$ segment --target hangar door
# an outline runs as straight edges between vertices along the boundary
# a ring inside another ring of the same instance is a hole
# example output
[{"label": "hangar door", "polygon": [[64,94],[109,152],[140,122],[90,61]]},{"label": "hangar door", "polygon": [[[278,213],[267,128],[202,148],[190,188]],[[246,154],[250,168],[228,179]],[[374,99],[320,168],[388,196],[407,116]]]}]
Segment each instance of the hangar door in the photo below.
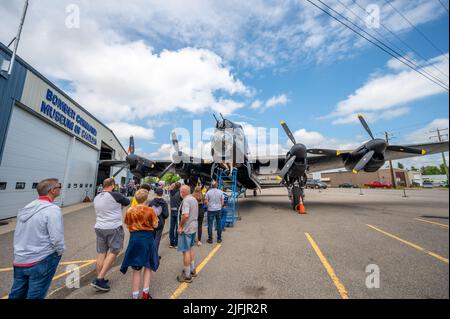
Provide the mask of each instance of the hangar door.
[{"label": "hangar door", "polygon": [[[35,188],[38,182],[45,178],[54,177],[59,179],[63,185],[62,196],[57,199],[55,203],[67,205],[79,202],[84,198],[85,192],[94,181],[97,156],[98,152],[80,142],[61,130],[53,126],[19,107],[15,106],[12,113],[8,130],[2,161],[0,165],[0,219],[13,217],[17,215],[17,211],[38,196]],[[77,187],[68,189],[68,183],[78,183]],[[67,181],[63,180],[66,176]]]},{"label": "hangar door", "polygon": [[87,195],[92,200],[93,200],[95,185],[96,172],[98,155],[98,151],[73,138],[69,153],[69,157],[65,183],[64,182],[63,201],[64,206],[82,202]]},{"label": "hangar door", "polygon": [[35,188],[37,182],[45,178],[54,177],[62,180],[64,176],[64,166],[68,149],[70,142],[70,136],[34,116],[18,107],[14,107],[11,117],[5,144],[2,161],[0,167],[0,183],[5,183],[0,189],[0,219],[16,216],[18,209],[23,207],[38,196]]}]

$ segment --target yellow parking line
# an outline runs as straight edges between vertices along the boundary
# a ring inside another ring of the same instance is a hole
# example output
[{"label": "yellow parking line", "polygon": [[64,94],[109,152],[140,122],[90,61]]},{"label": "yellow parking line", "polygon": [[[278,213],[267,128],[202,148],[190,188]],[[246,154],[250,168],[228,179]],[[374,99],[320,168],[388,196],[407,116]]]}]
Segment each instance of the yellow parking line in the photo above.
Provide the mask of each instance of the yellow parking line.
[{"label": "yellow parking line", "polygon": [[[221,244],[218,244],[208,255],[196,268],[197,273],[199,273],[212,258],[214,256],[221,246]],[[179,287],[176,290],[171,296],[170,299],[174,299],[178,298],[189,285],[188,283],[181,283]]]},{"label": "yellow parking line", "polygon": [[[76,267],[73,269],[60,274],[54,277],[53,277],[52,281],[56,280],[69,274],[74,271],[88,266],[96,262],[96,260],[87,260],[83,261],[79,261],[63,262],[58,265],[66,265],[75,264],[84,263],[83,265]],[[8,295],[1,297],[0,299],[8,299]],[[11,270],[13,269],[12,267]]]},{"label": "yellow parking line", "polygon": [[343,300],[344,299],[349,299],[348,294],[344,286],[336,275],[333,269],[323,254],[318,246],[312,238],[309,233],[305,233],[306,236],[311,245],[325,268],[328,274],[332,280]]},{"label": "yellow parking line", "polygon": [[53,281],[58,279],[64,276],[69,274],[74,271],[88,266],[96,262],[96,260],[92,260],[94,261],[90,261],[81,266],[76,267],[73,269],[69,271],[67,271],[54,277],[53,280]]},{"label": "yellow parking line", "polygon": [[413,218],[416,220],[429,223],[432,224],[448,229],[449,227],[449,225],[444,224],[430,221],[418,218]]},{"label": "yellow parking line", "polygon": [[369,227],[392,238],[397,240],[416,249],[436,258],[437,259],[442,261],[446,263],[450,263],[448,259],[437,254],[433,252],[427,250],[417,245],[402,239],[394,235],[380,229],[374,226],[367,224],[365,224]]},{"label": "yellow parking line", "polygon": [[[59,265],[66,265],[75,264],[88,263],[92,263],[96,261],[97,260],[86,260],[74,261],[60,262]],[[0,272],[12,271],[14,269],[11,267],[7,267],[9,268],[0,268]]]}]

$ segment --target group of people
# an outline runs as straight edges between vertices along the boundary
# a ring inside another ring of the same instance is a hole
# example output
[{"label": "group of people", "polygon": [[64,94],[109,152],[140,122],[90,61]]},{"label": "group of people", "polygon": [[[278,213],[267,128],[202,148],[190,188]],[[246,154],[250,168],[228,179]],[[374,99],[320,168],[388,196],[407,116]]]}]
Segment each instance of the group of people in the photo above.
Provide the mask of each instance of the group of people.
[{"label": "group of people", "polygon": [[[170,216],[169,245],[183,254],[183,270],[177,277],[177,281],[190,283],[197,274],[193,246],[201,244],[203,219],[206,211],[208,223],[208,243],[213,243],[213,222],[216,221],[217,242],[222,243],[222,210],[225,204],[225,197],[223,192],[217,188],[217,183],[213,182],[206,195],[198,185],[191,194],[191,187],[177,183],[170,186],[170,209],[163,197],[163,188],[154,189],[155,197],[149,202],[150,185],[142,185],[135,193],[132,201],[116,190],[114,178],[108,178],[103,182],[101,192],[97,194],[94,200],[94,207],[96,215],[95,231],[97,256],[96,269],[96,277],[90,285],[99,291],[110,291],[110,285],[106,275],[124,246],[124,224],[130,233],[130,239],[119,270],[125,275],[131,266],[132,270],[132,299],[151,299],[150,290],[151,273],[158,270],[160,263],[159,247],[166,219]],[[56,178],[42,180],[37,186],[38,198],[19,211],[14,236],[14,279],[9,299],[44,299],[65,249],[63,219],[61,210],[53,201],[59,196],[62,186]],[[130,205],[123,217],[123,208]]]}]

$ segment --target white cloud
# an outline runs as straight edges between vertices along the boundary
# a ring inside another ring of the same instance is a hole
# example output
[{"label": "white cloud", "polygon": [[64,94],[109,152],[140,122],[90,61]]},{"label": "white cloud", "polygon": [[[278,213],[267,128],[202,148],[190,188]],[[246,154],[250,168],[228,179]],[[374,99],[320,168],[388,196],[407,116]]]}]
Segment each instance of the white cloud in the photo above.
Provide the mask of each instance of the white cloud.
[{"label": "white cloud", "polygon": [[[174,153],[172,144],[161,144],[157,151],[152,152],[148,153],[144,153],[144,152],[138,154],[149,159],[155,160],[159,159],[170,160],[172,157],[173,151]],[[136,153],[138,153],[137,150]]]},{"label": "white cloud", "polygon": [[[405,135],[403,139],[400,140],[398,144],[404,145],[409,144],[416,144],[436,142],[439,140],[436,138],[430,139],[430,137],[438,135],[436,133],[431,131],[436,131],[436,129],[444,129],[449,127],[449,118],[436,118],[429,123],[423,127],[415,130]],[[420,156],[394,161],[394,166],[397,167],[397,162],[400,162],[409,168],[413,166],[417,168],[428,165],[439,166],[442,162],[442,154],[434,154],[430,155]],[[448,152],[445,153],[448,166]],[[444,131],[443,134],[449,133],[448,131]],[[449,140],[446,136],[443,140]]]},{"label": "white cloud", "polygon": [[[405,70],[393,67],[400,72],[375,76],[371,78],[346,99],[338,103],[334,112],[324,118],[335,118],[332,124],[343,124],[357,121],[356,114],[363,112],[369,121],[374,121],[379,119],[394,118],[405,114],[410,111],[404,104],[411,102],[430,96],[445,93],[446,91],[414,71],[409,69]],[[448,54],[425,61],[421,70],[434,74],[435,72],[434,68],[438,68],[442,72],[448,75]],[[448,79],[444,81],[448,87]],[[392,68],[392,62],[387,63]]]},{"label": "white cloud", "polygon": [[[39,70],[55,81],[70,82],[70,95],[87,109],[103,120],[119,120],[151,117],[176,111],[183,111],[197,113],[212,110],[227,115],[245,105],[238,100],[249,95],[251,90],[236,78],[220,56],[210,50],[190,47],[186,47],[176,50],[163,50],[157,54],[145,41],[130,39],[128,35],[113,28],[112,20],[104,21],[105,17],[95,19],[101,12],[99,7],[80,1],[81,29],[69,29],[64,27],[64,19],[42,19],[42,17],[65,17],[65,3],[59,1],[57,5],[44,1],[38,4],[31,1],[21,40],[19,54]],[[13,18],[11,4],[6,5],[8,12],[3,11],[3,1],[0,5],[0,19],[5,27],[0,30],[0,38],[4,42],[9,42],[17,23]],[[108,3],[105,10],[112,10]],[[127,9],[137,9],[127,5]]]},{"label": "white cloud", "polygon": [[[294,137],[297,143],[302,143],[308,148],[323,148],[332,149],[349,150],[353,149],[362,144],[363,141],[354,140],[352,141],[341,140],[336,138],[326,136],[319,132],[315,131],[309,131],[305,129],[300,129],[293,132]],[[292,142],[288,138],[287,144],[290,148],[292,146]]]},{"label": "white cloud", "polygon": [[[159,1],[155,0],[129,0],[125,6],[121,1],[93,0],[41,0],[30,3],[20,51],[24,52],[29,32],[39,42],[45,42],[37,48],[42,56],[48,55],[48,51],[64,52],[91,46],[89,39],[89,29],[94,24],[111,39],[125,38],[132,42],[139,38],[157,48],[165,48],[168,42],[174,48],[191,47],[207,49],[235,64],[255,68],[273,67],[283,63],[294,64],[306,64],[312,62],[329,63],[355,54],[355,49],[360,49],[371,45],[306,1],[292,1],[288,0],[274,1],[255,0],[241,1],[237,0],[221,1],[197,0],[190,1],[188,7],[178,0]],[[435,20],[445,14],[437,1],[421,0],[398,0],[392,3],[416,25]],[[0,19],[3,23],[0,32],[0,41],[8,43],[15,34],[22,7],[21,1],[0,1]],[[382,22],[395,31],[408,31],[412,29],[390,6],[384,4],[381,8]],[[66,29],[64,23],[66,16],[65,8],[69,3],[80,6],[81,29]],[[357,19],[336,1],[331,1],[330,5],[359,25],[365,28],[364,22]],[[356,6],[351,0],[342,0],[345,4],[364,18],[368,14]],[[83,29],[87,35],[68,45],[62,41],[66,37],[70,40]],[[374,2],[371,0],[360,0],[359,3],[364,7]],[[57,29],[62,36],[56,38],[52,29]],[[98,39],[97,32],[92,32],[92,39]],[[36,52],[31,45],[29,56]],[[386,32],[382,28],[378,32]],[[58,43],[57,50],[53,46]]]},{"label": "white cloud", "polygon": [[[378,120],[382,119],[386,119],[388,120],[402,116],[410,112],[411,109],[408,107],[400,107],[396,109],[389,109],[385,111],[377,112],[364,112],[364,118],[368,123],[372,123]],[[359,123],[358,113],[353,113],[346,116],[338,118],[332,121],[332,124],[342,124]]]},{"label": "white cloud", "polygon": [[[438,129],[444,129],[449,128],[449,118],[437,118],[424,127],[416,130],[410,133],[406,136],[405,141],[411,143],[427,143],[432,141],[429,138],[429,137],[438,135],[435,133],[431,133],[431,131],[435,131]],[[448,133],[448,130],[443,133]],[[438,141],[435,138],[434,141]]]},{"label": "white cloud", "polygon": [[307,145],[308,148],[317,147],[321,145],[325,142],[326,142],[327,138],[320,133],[315,131],[308,131],[305,129],[300,129],[294,132],[293,133],[294,137],[297,143],[301,143]]},{"label": "white cloud", "polygon": [[153,128],[159,128],[170,125],[174,125],[176,124],[172,121],[166,120],[159,118],[155,118],[153,119],[147,120],[146,124],[150,127]]},{"label": "white cloud", "polygon": [[260,100],[256,100],[251,104],[251,108],[256,109],[260,108],[262,106],[262,102]]},{"label": "white cloud", "polygon": [[270,99],[266,101],[265,105],[269,108],[281,105],[283,105],[287,104],[289,100],[285,94],[281,94],[281,95],[271,97]]},{"label": "white cloud", "polygon": [[125,122],[114,122],[106,124],[114,133],[119,139],[127,139],[131,136],[142,139],[149,140],[154,139],[154,130],[142,127],[137,125],[133,125]]}]

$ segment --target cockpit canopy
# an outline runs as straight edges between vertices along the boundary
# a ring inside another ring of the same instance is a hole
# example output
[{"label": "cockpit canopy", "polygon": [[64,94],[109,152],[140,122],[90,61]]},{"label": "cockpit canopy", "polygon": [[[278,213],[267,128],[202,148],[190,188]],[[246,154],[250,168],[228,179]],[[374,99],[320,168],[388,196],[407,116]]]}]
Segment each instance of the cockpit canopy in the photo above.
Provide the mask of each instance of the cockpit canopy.
[{"label": "cockpit canopy", "polygon": [[225,119],[224,119],[216,122],[216,128],[219,129],[230,129],[241,128],[242,130],[242,126],[238,124],[232,122],[232,121]]}]

